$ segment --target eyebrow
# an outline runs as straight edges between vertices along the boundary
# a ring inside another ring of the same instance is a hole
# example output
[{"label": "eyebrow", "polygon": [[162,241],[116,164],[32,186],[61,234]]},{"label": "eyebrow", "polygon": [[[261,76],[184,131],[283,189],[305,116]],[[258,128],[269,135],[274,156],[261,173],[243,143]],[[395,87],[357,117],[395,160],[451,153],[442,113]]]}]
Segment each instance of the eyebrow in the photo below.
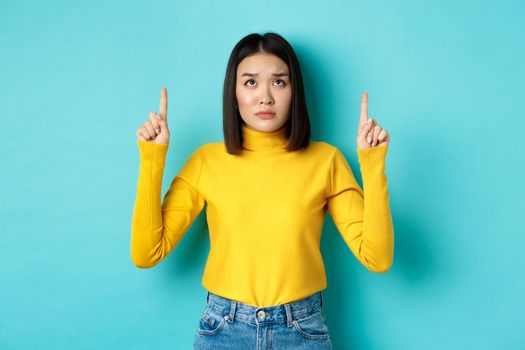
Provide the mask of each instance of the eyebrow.
[{"label": "eyebrow", "polygon": [[[278,77],[285,76],[289,76],[289,74],[285,72],[277,72],[279,73],[274,73],[271,75]],[[252,76],[250,77],[257,76],[258,76],[258,73],[252,73],[246,72],[242,74],[241,77],[248,76]]]}]

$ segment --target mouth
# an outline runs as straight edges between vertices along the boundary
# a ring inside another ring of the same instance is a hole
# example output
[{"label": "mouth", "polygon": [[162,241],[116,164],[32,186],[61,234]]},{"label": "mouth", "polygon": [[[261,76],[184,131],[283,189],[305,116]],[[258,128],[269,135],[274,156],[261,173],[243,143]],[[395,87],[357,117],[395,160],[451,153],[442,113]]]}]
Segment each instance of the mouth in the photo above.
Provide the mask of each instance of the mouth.
[{"label": "mouth", "polygon": [[274,118],[275,114],[276,113],[270,112],[259,112],[261,113],[257,113],[257,116],[262,119],[269,119]]},{"label": "mouth", "polygon": [[267,110],[259,110],[257,113],[256,111],[256,115],[275,115],[275,112],[269,109]]}]

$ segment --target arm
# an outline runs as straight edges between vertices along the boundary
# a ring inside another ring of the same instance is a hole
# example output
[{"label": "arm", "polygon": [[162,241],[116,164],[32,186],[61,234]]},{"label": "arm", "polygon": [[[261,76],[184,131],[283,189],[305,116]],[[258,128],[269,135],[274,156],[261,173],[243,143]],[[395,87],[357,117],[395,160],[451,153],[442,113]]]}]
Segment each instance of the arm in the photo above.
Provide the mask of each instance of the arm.
[{"label": "arm", "polygon": [[188,159],[177,176],[173,180],[161,204],[161,195],[162,181],[168,144],[159,144],[137,140],[140,153],[140,164],[137,191],[131,227],[131,258],[136,267],[147,268],[153,267],[166,257],[177,244],[202,210],[205,202],[198,190],[198,181],[201,173],[202,161],[197,149]]},{"label": "arm", "polygon": [[388,145],[364,149],[358,149],[358,157],[362,174],[364,191],[359,186],[345,158],[338,149],[334,153],[330,167],[330,185],[327,201],[328,210],[339,232],[350,249],[359,261],[370,271],[381,273],[388,271],[392,264],[393,260],[394,236],[385,171],[385,162]]}]

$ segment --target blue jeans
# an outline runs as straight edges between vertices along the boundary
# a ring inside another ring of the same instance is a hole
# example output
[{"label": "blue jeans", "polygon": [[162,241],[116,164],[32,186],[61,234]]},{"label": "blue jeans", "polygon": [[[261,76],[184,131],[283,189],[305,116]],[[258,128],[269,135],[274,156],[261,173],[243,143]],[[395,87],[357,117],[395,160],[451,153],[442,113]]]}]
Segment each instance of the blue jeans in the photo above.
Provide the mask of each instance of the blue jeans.
[{"label": "blue jeans", "polygon": [[233,350],[263,350],[267,349],[278,350],[294,349],[301,350],[318,350],[333,349],[325,317],[322,311],[322,292],[319,291],[303,299],[290,303],[266,307],[258,307],[222,297],[208,291],[206,307],[200,318],[193,345],[193,350],[220,350],[224,349]]}]

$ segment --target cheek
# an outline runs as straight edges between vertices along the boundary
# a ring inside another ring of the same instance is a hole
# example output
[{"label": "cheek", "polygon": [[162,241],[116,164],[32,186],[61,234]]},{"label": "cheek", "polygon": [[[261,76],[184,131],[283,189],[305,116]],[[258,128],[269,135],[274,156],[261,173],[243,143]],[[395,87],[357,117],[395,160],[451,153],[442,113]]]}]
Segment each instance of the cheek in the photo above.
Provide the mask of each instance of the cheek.
[{"label": "cheek", "polygon": [[254,97],[253,95],[241,90],[237,90],[236,93],[236,95],[237,101],[240,107],[249,105],[251,104]]},{"label": "cheek", "polygon": [[284,109],[290,108],[292,96],[291,90],[287,90],[289,91],[283,91],[283,92],[280,99],[282,103],[281,104]]}]

